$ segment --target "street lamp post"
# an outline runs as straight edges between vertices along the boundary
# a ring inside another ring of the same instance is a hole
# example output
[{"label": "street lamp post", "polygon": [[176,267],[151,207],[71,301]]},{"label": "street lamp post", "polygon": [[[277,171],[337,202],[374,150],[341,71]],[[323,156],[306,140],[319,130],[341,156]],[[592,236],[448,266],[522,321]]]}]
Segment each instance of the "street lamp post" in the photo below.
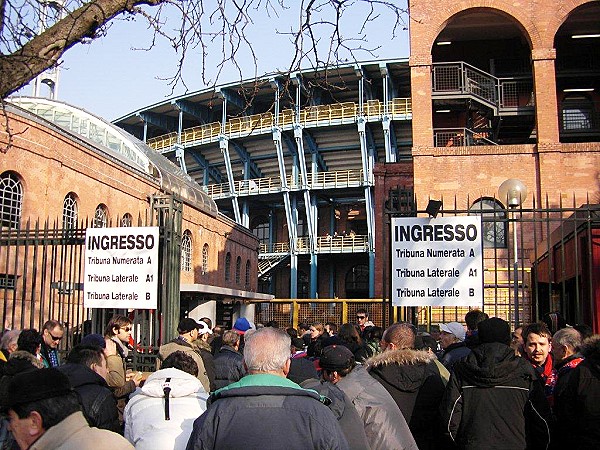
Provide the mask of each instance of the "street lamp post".
[{"label": "street lamp post", "polygon": [[498,191],[499,199],[505,201],[508,208],[512,211],[513,221],[513,251],[514,257],[513,272],[514,294],[515,316],[515,327],[519,327],[519,308],[518,285],[518,246],[517,239],[516,216],[516,208],[521,205],[527,196],[527,188],[519,179],[506,179],[499,187]]}]

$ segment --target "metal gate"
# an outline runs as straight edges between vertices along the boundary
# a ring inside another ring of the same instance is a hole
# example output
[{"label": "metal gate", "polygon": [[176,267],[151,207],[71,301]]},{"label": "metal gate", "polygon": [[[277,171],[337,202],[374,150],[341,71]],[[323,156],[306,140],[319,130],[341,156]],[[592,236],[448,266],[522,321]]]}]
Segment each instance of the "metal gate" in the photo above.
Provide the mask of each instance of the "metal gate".
[{"label": "metal gate", "polygon": [[[596,332],[600,331],[600,282],[600,205],[593,203],[577,204],[574,197],[571,206],[549,204],[547,198],[541,207],[534,198],[532,208],[506,208],[496,198],[481,198],[474,202],[467,199],[467,207],[461,209],[456,202],[438,202],[438,216],[482,215],[484,250],[484,287],[483,310],[491,316],[501,317],[515,326],[545,319],[549,313],[558,313],[568,324],[586,324],[592,326]],[[391,258],[389,245],[390,223],[392,217],[433,215],[431,207],[419,211],[412,191],[398,188],[390,191],[383,211],[384,233],[383,265],[384,309],[388,310],[388,317],[400,317],[426,328],[431,324],[453,321],[463,322],[469,307],[402,307],[395,311],[389,300],[391,282],[389,264]]]},{"label": "metal gate", "polygon": [[[80,221],[78,228],[64,227],[60,220],[28,223],[18,229],[0,228],[0,287],[1,319],[5,329],[41,328],[46,320],[55,319],[65,326],[65,338],[61,343],[60,351],[66,352],[87,333],[102,333],[112,314],[122,314],[130,317],[134,324],[133,338],[135,343],[132,364],[135,369],[154,369],[155,349],[173,334],[178,322],[180,311],[180,253],[182,214],[182,202],[171,195],[157,195],[150,198],[150,206],[145,215],[140,215],[133,225],[140,226],[158,226],[160,239],[159,258],[159,277],[158,310],[88,309],[83,306],[83,283],[85,247],[85,229],[93,225],[93,220],[87,219]],[[107,226],[131,226],[130,221],[117,218],[114,222],[110,221]]]}]

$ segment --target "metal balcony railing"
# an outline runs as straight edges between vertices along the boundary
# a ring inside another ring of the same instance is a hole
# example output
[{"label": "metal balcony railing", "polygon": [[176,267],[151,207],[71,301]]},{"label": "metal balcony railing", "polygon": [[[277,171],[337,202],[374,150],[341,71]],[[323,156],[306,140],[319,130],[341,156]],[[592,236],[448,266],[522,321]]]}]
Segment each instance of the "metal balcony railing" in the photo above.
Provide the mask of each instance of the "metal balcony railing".
[{"label": "metal balcony railing", "polygon": [[[308,174],[308,189],[329,189],[353,187],[360,187],[363,183],[363,170],[346,170],[344,171],[320,172],[313,174]],[[244,196],[251,195],[257,195],[280,192],[282,189],[281,179],[277,176],[273,177],[268,177],[235,181],[235,190],[236,194]],[[230,188],[229,183],[207,185],[203,187],[204,191],[215,200],[228,197],[232,195]],[[295,179],[288,175],[287,180],[288,189],[296,190],[302,187],[299,177]]]},{"label": "metal balcony railing", "polygon": [[472,96],[498,111],[499,113],[508,112],[513,108],[533,107],[533,82],[530,76],[504,78],[498,78],[464,62],[454,62],[450,63],[434,63],[432,69],[432,90],[434,96],[459,96],[468,95]]},{"label": "metal balcony railing", "polygon": [[[318,236],[316,240],[316,249],[317,253],[360,253],[368,251],[368,237],[364,235],[351,235]],[[280,242],[269,244],[260,244],[259,249],[259,258],[263,255],[267,256],[276,253],[289,253],[290,249],[289,242]],[[309,253],[310,249],[310,242],[308,237],[301,237],[296,239],[296,249],[298,253]]]},{"label": "metal balcony railing", "polygon": [[[229,138],[238,137],[245,135],[270,133],[276,124],[274,115],[269,112],[243,117],[229,118],[222,131],[221,123],[215,122],[186,129],[181,132],[181,145],[193,143],[202,144],[215,141],[222,134]],[[346,102],[326,105],[313,106],[301,109],[298,123],[305,128],[355,122],[359,115],[358,103]],[[385,112],[393,117],[405,117],[412,114],[411,98],[396,98],[384,104],[378,100],[368,100],[363,113],[370,120],[381,120]],[[170,149],[177,141],[177,133],[173,132],[146,140],[147,144],[152,148],[157,151]],[[286,109],[279,114],[277,125],[283,128],[291,128],[295,121],[295,115],[293,109]]]},{"label": "metal balcony railing", "polygon": [[491,136],[491,131],[476,131],[466,128],[436,128],[434,131],[434,147],[441,147],[466,146],[489,145],[499,145],[488,138]]}]

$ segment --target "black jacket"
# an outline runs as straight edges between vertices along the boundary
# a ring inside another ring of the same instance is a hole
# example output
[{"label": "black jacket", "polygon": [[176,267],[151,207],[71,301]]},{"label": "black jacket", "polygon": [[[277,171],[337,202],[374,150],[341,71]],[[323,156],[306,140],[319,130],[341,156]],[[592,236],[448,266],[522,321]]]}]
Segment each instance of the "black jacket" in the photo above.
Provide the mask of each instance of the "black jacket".
[{"label": "black jacket", "polygon": [[287,378],[294,382],[299,384],[307,380],[319,377],[318,373],[313,361],[309,360],[305,357],[298,358],[290,358],[290,369]]},{"label": "black jacket", "polygon": [[386,388],[402,412],[420,450],[434,449],[441,448],[439,405],[445,389],[445,385],[435,361],[436,356],[425,351],[408,349],[398,349],[384,352],[367,360],[366,364],[370,374]]},{"label": "black jacket", "polygon": [[339,425],[331,410],[320,401],[320,396],[314,391],[304,389],[287,379],[276,375],[258,374],[246,376],[239,381],[213,393],[207,402],[208,408],[194,423],[193,429],[186,450],[224,449],[299,450],[316,449],[341,450],[349,447]]},{"label": "black jacket", "polygon": [[243,377],[245,373],[242,360],[243,360],[243,356],[233,348],[224,344],[214,358],[214,363],[215,377],[214,381],[216,389],[219,389],[239,380]]},{"label": "black jacket", "polygon": [[68,363],[57,368],[68,377],[72,386],[78,394],[82,405],[83,412],[90,426],[117,432],[122,432],[119,422],[117,406],[115,398],[104,379],[99,375],[86,366],[79,364]]},{"label": "black jacket", "polygon": [[576,368],[572,370],[566,387],[559,400],[561,406],[556,409],[559,422],[562,422],[569,431],[569,449],[596,449],[600,447],[600,336],[596,335],[586,340],[580,351],[585,358]]},{"label": "black jacket", "polygon": [[442,400],[441,409],[443,427],[460,449],[504,449],[509,450],[530,449],[546,449],[550,440],[549,422],[551,413],[542,388],[528,360],[515,356],[514,351],[506,345],[498,343],[486,343],[478,346],[463,360],[456,363]]}]

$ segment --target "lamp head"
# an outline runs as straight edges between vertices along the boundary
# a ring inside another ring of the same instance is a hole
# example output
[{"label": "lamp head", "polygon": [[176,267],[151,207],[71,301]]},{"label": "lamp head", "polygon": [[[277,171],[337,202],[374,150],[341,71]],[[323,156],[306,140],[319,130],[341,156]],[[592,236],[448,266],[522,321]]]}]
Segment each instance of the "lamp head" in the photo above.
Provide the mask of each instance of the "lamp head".
[{"label": "lamp head", "polygon": [[498,197],[500,201],[505,201],[508,208],[514,208],[520,206],[527,197],[527,187],[523,183],[523,182],[517,179],[507,179],[499,186],[498,193]]}]

